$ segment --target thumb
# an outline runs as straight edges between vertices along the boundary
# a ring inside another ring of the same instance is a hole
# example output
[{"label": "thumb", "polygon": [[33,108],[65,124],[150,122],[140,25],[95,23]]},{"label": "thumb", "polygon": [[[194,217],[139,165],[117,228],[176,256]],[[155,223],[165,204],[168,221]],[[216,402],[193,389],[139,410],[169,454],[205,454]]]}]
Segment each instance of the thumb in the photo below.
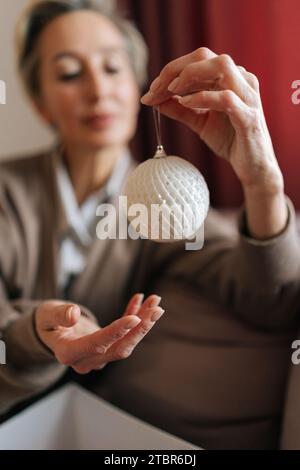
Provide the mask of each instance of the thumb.
[{"label": "thumb", "polygon": [[[58,326],[68,327],[72,327],[78,322],[81,315],[81,311],[79,307],[79,306],[73,304],[73,305],[68,304],[63,306],[60,311],[57,312],[56,315]],[[57,309],[59,310],[59,306]]]},{"label": "thumb", "polygon": [[64,304],[56,305],[52,303],[48,303],[42,307],[39,313],[40,319],[40,323],[43,329],[50,331],[55,330],[60,327],[64,327],[69,328],[74,326],[78,322],[81,315],[81,311],[78,305],[72,304]]}]

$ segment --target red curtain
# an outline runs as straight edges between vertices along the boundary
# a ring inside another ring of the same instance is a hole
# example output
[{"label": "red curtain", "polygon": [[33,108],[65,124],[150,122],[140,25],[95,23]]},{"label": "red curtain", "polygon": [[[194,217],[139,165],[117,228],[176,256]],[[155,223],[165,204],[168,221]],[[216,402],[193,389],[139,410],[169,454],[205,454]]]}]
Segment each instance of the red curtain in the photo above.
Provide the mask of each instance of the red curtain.
[{"label": "red curtain", "polygon": [[[155,78],[166,63],[201,46],[207,46],[217,53],[228,53],[239,64],[256,74],[260,81],[262,98],[266,116],[277,156],[285,178],[286,190],[298,209],[300,209],[300,190],[298,190],[298,173],[300,169],[300,105],[293,105],[291,98],[293,91],[291,85],[294,80],[300,80],[300,57],[297,46],[300,33],[300,0],[124,0],[119,0],[122,6],[134,20],[145,37],[150,49],[150,79]],[[228,164],[213,155],[199,140],[193,133],[168,119],[163,119],[163,129],[165,146],[168,152],[182,156],[196,164],[203,173],[209,185],[213,205],[221,207],[237,206],[243,201],[240,185]],[[134,152],[140,161],[152,156],[155,146],[154,128],[151,110],[143,107],[141,113],[140,126],[134,145]]]}]

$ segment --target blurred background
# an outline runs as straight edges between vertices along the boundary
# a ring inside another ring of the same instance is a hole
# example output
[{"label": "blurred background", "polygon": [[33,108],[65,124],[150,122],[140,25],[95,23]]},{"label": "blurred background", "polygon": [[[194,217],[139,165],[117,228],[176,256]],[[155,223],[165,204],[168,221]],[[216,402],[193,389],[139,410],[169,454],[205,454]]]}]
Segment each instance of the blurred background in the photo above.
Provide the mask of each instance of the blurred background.
[{"label": "blurred background", "polygon": [[[262,98],[266,116],[278,160],[285,177],[286,192],[300,210],[300,183],[297,176],[300,171],[300,105],[292,104],[292,82],[300,79],[300,55],[298,49],[300,30],[300,0],[118,0],[121,9],[134,20],[145,37],[150,49],[149,81],[154,79],[166,63],[201,46],[208,47],[218,54],[225,53],[231,55],[235,62],[257,75],[260,81]],[[12,155],[21,155],[50,145],[53,139],[52,135],[35,117],[20,88],[14,65],[13,30],[17,16],[28,0],[0,0],[0,41],[1,45],[0,78],[7,83],[7,105],[0,105],[0,158],[6,158]],[[203,173],[210,188],[212,204],[217,207],[238,207],[242,202],[242,195],[239,183],[228,164],[212,155],[193,133],[168,119],[163,119],[163,131],[165,147],[168,153],[181,156],[196,164]],[[155,151],[155,134],[151,109],[142,107],[138,132],[133,144],[134,155],[139,160],[150,158]]]}]

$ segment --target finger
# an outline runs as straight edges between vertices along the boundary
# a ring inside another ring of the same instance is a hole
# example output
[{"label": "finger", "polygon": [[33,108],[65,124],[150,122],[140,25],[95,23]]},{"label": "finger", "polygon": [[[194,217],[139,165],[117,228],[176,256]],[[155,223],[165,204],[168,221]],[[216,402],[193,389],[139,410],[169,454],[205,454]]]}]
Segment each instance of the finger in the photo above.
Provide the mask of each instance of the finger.
[{"label": "finger", "polygon": [[249,85],[254,91],[258,92],[260,87],[259,86],[259,81],[255,75],[247,71],[244,67],[240,66],[238,66],[238,68],[240,71],[240,72]]},{"label": "finger", "polygon": [[72,365],[83,359],[99,355],[104,356],[107,350],[116,342],[128,333],[131,329],[136,327],[141,321],[139,317],[131,315],[131,316],[122,317],[104,328],[100,329],[94,333],[82,337],[74,340],[63,343],[58,352],[59,357],[61,362],[67,365]]},{"label": "finger", "polygon": [[81,315],[80,309],[77,305],[71,304],[64,304],[66,303],[56,305],[54,302],[48,305],[44,305],[39,309],[37,313],[39,316],[39,321],[41,328],[47,331],[53,331],[61,327],[69,328],[74,326],[78,321]]},{"label": "finger", "polygon": [[157,295],[153,294],[149,296],[148,296],[146,300],[143,303],[136,314],[138,317],[142,318],[143,315],[149,308],[158,307],[161,301],[161,297]]},{"label": "finger", "polygon": [[[184,95],[200,91],[206,88],[206,90],[230,90],[237,94],[245,103],[252,105],[255,94],[230,56],[223,54],[212,59],[200,61],[190,64],[184,68],[180,75],[168,86],[168,90],[177,95]],[[161,102],[162,94],[153,94],[151,105],[157,105]]]},{"label": "finger", "polygon": [[158,95],[161,102],[169,98],[172,94],[168,89],[169,84],[179,75],[186,66],[197,61],[199,61],[216,57],[216,54],[209,49],[204,47],[203,47],[172,61],[165,66],[162,70],[159,76],[153,81],[147,94],[143,96],[141,100],[143,104],[148,104],[148,101],[152,99],[154,96]]},{"label": "finger", "polygon": [[144,295],[145,294],[135,294],[131,299],[126,309],[124,316],[129,315],[138,315],[141,308],[142,308],[142,311],[150,307],[158,306],[161,300],[161,297],[154,295],[149,296],[143,303]]},{"label": "finger", "polygon": [[[136,313],[130,315],[134,315],[141,321],[142,317],[150,313],[155,314],[154,308],[158,306],[162,298],[157,295],[150,295],[141,306],[141,301],[144,295],[145,294],[137,294],[132,297],[129,303],[123,318],[128,317],[130,309],[132,313],[134,311]],[[81,356],[79,360],[73,361],[74,368],[77,372],[84,370],[80,373],[86,373],[89,367],[94,368],[95,364],[99,365],[99,360],[101,364],[105,360],[104,356],[106,351],[113,345],[115,341],[109,343],[111,344],[106,343],[106,348],[101,351],[100,354],[98,352],[98,358],[95,360],[94,358],[95,354],[90,354],[86,360],[85,356]],[[126,334],[131,330],[127,330],[118,337],[114,337],[115,340],[118,341]],[[138,322],[132,326],[132,330],[140,323]],[[110,327],[107,327],[102,330],[102,332],[108,329]],[[113,326],[113,324],[109,326]]]},{"label": "finger", "polygon": [[144,295],[143,293],[137,293],[131,298],[126,308],[125,312],[123,316],[134,315],[136,315],[142,304],[143,303]]},{"label": "finger", "polygon": [[228,89],[237,94],[245,103],[249,97],[253,95],[249,93],[250,88],[243,75],[230,56],[223,54],[212,59],[194,63],[187,66],[177,78],[170,85],[168,89],[177,94],[187,93],[190,91],[197,91],[197,86],[202,84],[203,80],[210,81],[208,80],[215,81],[215,89],[224,90]]},{"label": "finger", "polygon": [[78,373],[85,374],[93,370],[100,370],[109,362],[110,362],[127,358],[150,330],[163,314],[164,310],[159,307],[154,307],[152,308],[148,308],[144,313],[142,321],[139,325],[134,328],[124,337],[110,347],[105,355],[98,355],[95,357],[91,357],[87,359],[83,359],[73,364],[73,367]]},{"label": "finger", "polygon": [[109,349],[106,355],[106,361],[109,362],[125,359],[129,357],[132,353],[135,348],[149,332],[153,327],[157,321],[161,318],[165,311],[160,307],[154,307],[146,310],[144,313],[141,323],[137,327],[133,329],[120,341]]},{"label": "finger", "polygon": [[180,98],[179,101],[183,106],[190,108],[207,108],[214,111],[222,112],[228,115],[233,125],[239,127],[248,127],[250,123],[249,119],[251,116],[251,109],[233,92],[229,90],[224,90],[222,91],[204,91]]},{"label": "finger", "polygon": [[163,103],[159,106],[160,113],[168,117],[186,125],[192,130],[197,133],[201,132],[201,130],[205,124],[207,119],[207,111],[199,108],[195,109],[190,108],[182,106],[179,102],[179,97],[174,96],[168,100]]}]

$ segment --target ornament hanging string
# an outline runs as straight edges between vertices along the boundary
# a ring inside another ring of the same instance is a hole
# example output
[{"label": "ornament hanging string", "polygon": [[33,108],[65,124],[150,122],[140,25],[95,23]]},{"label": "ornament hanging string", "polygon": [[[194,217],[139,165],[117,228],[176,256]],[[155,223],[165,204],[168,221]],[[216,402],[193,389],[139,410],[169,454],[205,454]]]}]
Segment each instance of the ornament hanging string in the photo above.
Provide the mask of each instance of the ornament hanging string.
[{"label": "ornament hanging string", "polygon": [[157,142],[157,149],[154,158],[158,158],[165,157],[166,155],[164,148],[162,144],[161,120],[161,117],[159,107],[154,106],[153,109],[153,114],[155,127]]}]

